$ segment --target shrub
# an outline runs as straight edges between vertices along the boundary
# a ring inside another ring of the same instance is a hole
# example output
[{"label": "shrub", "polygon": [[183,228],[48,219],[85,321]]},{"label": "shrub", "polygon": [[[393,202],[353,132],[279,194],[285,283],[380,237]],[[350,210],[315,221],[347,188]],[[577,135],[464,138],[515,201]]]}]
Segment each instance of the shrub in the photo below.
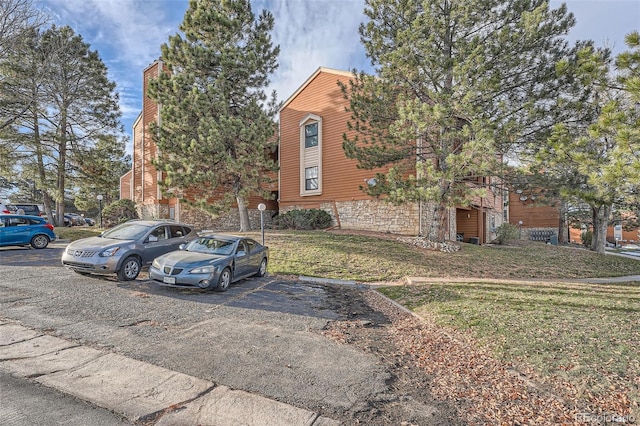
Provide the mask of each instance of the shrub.
[{"label": "shrub", "polygon": [[519,231],[517,226],[509,223],[504,223],[498,227],[496,231],[497,235],[495,241],[498,244],[503,245],[507,244],[512,241],[519,239]]},{"label": "shrub", "polygon": [[592,242],[593,238],[593,232],[589,230],[588,230],[581,232],[581,236],[582,244],[587,247],[591,247]]},{"label": "shrub", "polygon": [[332,225],[332,218],[330,214],[323,210],[319,209],[305,209],[303,210],[291,210],[285,213],[277,215],[274,219],[274,226],[278,229],[291,229],[302,230],[325,229]]},{"label": "shrub", "polygon": [[139,217],[133,200],[123,199],[110,204],[104,208],[102,213],[103,227],[105,228],[109,228],[132,219],[138,219]]}]

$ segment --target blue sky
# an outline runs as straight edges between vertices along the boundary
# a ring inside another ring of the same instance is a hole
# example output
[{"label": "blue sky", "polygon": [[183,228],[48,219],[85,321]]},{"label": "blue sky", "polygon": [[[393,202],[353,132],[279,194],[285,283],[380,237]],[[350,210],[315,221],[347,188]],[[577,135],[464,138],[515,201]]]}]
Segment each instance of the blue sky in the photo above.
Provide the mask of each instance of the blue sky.
[{"label": "blue sky", "polygon": [[[142,70],[159,57],[161,44],[167,42],[169,36],[176,34],[188,5],[188,0],[38,0],[38,4],[50,14],[57,25],[69,25],[99,54],[109,69],[110,78],[117,83],[126,135],[131,135],[133,122],[139,113],[142,105]],[[359,40],[358,27],[363,20],[364,0],[254,0],[251,5],[256,14],[263,9],[269,9],[275,17],[274,42],[280,45],[279,69],[272,77],[272,84],[269,90],[277,90],[279,100],[285,100],[320,66],[346,70],[370,68]],[[591,39],[599,46],[611,46],[616,54],[625,49],[624,36],[634,30],[640,30],[640,0],[564,0],[570,12],[574,13],[577,23],[568,36],[570,40]],[[558,0],[551,0],[551,7],[558,7],[562,2]]]}]

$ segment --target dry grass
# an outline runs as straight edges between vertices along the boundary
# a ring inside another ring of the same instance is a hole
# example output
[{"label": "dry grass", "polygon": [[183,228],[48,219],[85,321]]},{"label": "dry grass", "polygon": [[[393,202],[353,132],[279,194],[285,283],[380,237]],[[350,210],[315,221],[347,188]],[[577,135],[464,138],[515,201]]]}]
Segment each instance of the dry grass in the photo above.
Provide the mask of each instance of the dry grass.
[{"label": "dry grass", "polygon": [[[397,241],[395,237],[387,234],[379,235],[356,235],[317,231],[316,232],[268,232],[264,238],[271,251],[269,271],[275,274],[316,276],[365,282],[394,281],[406,276],[439,277],[514,278],[536,278],[545,279],[602,277],[640,274],[640,261],[616,256],[604,256],[582,249],[552,246],[541,243],[532,243],[511,247],[497,247],[463,244],[460,252],[450,254],[416,248]],[[260,241],[260,235],[253,233],[253,237]]]},{"label": "dry grass", "polygon": [[386,287],[380,291],[419,314],[433,319],[441,326],[470,334],[484,347],[492,351],[496,357],[506,363],[512,363],[527,371],[529,367],[542,383],[550,387],[563,398],[574,401],[595,413],[640,414],[637,410],[640,397],[640,361],[637,355],[637,349],[640,342],[640,283],[629,283],[604,285],[572,283],[480,283],[471,281],[467,282],[447,282],[422,285]]}]

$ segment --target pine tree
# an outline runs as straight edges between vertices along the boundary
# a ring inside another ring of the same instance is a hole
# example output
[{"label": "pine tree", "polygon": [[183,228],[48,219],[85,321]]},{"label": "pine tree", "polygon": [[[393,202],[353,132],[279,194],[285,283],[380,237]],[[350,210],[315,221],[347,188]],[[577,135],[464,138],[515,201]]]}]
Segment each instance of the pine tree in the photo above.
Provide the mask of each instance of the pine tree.
[{"label": "pine tree", "polygon": [[365,12],[371,21],[360,26],[361,39],[376,71],[375,77],[359,73],[349,86],[342,87],[350,103],[352,137],[345,135],[343,145],[347,156],[358,160],[363,168],[388,167],[389,172],[378,174],[376,185],[364,189],[372,195],[385,194],[390,202],[427,201],[434,205],[433,223],[428,237],[443,241],[447,231],[447,211],[452,207],[471,204],[474,198],[485,193],[481,177],[490,175],[499,162],[500,155],[515,142],[526,142],[550,126],[545,101],[553,99],[562,82],[555,78],[555,63],[567,53],[567,44],[562,38],[574,22],[564,6],[551,11],[546,0],[471,0],[463,1],[441,0],[368,0]]},{"label": "pine tree", "polygon": [[[10,126],[28,110],[28,104],[23,101],[21,88],[14,79],[14,75],[11,71],[11,62],[9,58],[17,51],[22,50],[30,41],[34,32],[46,21],[47,17],[35,8],[32,0],[1,0],[0,5],[0,131]],[[0,143],[0,153],[3,147]]]},{"label": "pine tree", "polygon": [[[14,149],[9,158],[12,172],[35,182],[38,190],[42,191],[46,213],[51,218],[52,203],[56,202],[56,217],[63,218],[66,194],[77,189],[77,177],[87,153],[95,149],[100,140],[121,133],[120,114],[115,83],[108,80],[106,67],[96,52],[68,27],[52,27],[41,33],[32,31],[27,41],[9,52],[3,69],[10,70],[13,84],[26,111],[12,126],[12,132],[5,134],[4,141]],[[124,156],[123,152],[118,161]]]},{"label": "pine tree", "polygon": [[[612,60],[608,49],[596,49],[591,45],[586,45],[578,53],[573,65],[562,62],[559,67],[564,73],[569,68],[575,68],[571,73],[581,89],[582,95],[575,98],[565,96],[561,106],[574,114],[567,114],[568,120],[557,122],[547,142],[535,150],[535,160],[533,166],[544,170],[555,187],[559,188],[564,198],[575,203],[584,203],[590,207],[593,230],[591,249],[604,254],[608,224],[615,209],[633,203],[637,198],[637,188],[640,183],[639,164],[640,140],[638,128],[640,115],[635,106],[634,95],[639,99],[634,87],[634,81],[637,77],[637,69],[633,57],[638,57],[638,52],[626,52],[619,56],[617,62],[619,78],[615,77],[612,71]],[[633,48],[634,34],[627,38]]]},{"label": "pine tree", "polygon": [[160,104],[160,125],[151,130],[160,153],[154,165],[164,173],[160,186],[166,194],[177,196],[186,193],[196,194],[195,200],[186,197],[185,201],[207,212],[218,214],[228,211],[234,201],[238,204],[241,231],[250,230],[246,199],[249,195],[262,192],[263,184],[270,181],[267,172],[277,170],[277,165],[269,156],[277,147],[275,116],[276,110],[275,91],[268,102],[264,91],[269,83],[269,76],[277,67],[278,47],[273,47],[270,34],[274,24],[273,16],[265,10],[256,19],[248,0],[191,0],[180,29],[184,35],[170,36],[168,44],[162,45],[162,58],[169,71],[150,83],[148,95]]}]

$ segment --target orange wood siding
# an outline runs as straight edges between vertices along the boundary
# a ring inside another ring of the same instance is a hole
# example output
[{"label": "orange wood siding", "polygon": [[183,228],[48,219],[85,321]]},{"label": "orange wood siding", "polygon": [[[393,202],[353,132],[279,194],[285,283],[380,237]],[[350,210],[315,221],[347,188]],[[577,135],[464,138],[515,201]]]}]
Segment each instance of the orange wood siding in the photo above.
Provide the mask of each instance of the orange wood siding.
[{"label": "orange wood siding", "polygon": [[157,202],[158,186],[157,171],[151,162],[156,156],[157,148],[151,136],[149,129],[150,123],[158,121],[158,104],[146,95],[150,80],[158,77],[160,71],[163,66],[162,62],[157,61],[145,69],[143,75],[143,109],[142,116],[144,155],[143,161],[144,163],[144,189],[144,199],[139,201],[150,202]]},{"label": "orange wood siding", "polygon": [[132,179],[133,189],[133,198],[134,202],[142,202],[142,176],[144,152],[143,149],[143,132],[141,120],[139,119],[134,123],[133,132],[133,152],[132,167],[133,175]]},{"label": "orange wood siding", "polygon": [[456,232],[459,234],[463,234],[463,242],[469,242],[469,237],[479,237],[478,226],[478,209],[456,209]]},{"label": "orange wood siding", "polygon": [[[322,202],[369,199],[370,197],[359,189],[359,185],[364,185],[366,180],[375,176],[376,171],[357,169],[357,161],[346,158],[342,146],[342,136],[347,130],[347,125],[350,115],[345,109],[349,102],[343,98],[338,81],[348,84],[350,78],[342,73],[335,73],[328,71],[320,71],[313,80],[290,101],[280,113],[280,203],[282,207],[303,204],[310,207],[318,205]],[[300,121],[311,113],[322,118],[322,173],[321,177],[323,193],[319,195],[300,196]]]},{"label": "orange wood siding", "polygon": [[120,178],[120,199],[131,199],[132,177],[133,175],[131,170],[124,175]]},{"label": "orange wood siding", "polygon": [[522,221],[522,226],[526,228],[557,228],[559,225],[559,212],[557,208],[550,206],[536,204],[530,200],[521,201],[519,195],[514,192],[510,192],[509,197],[509,221],[511,224],[518,225],[519,221]]}]

